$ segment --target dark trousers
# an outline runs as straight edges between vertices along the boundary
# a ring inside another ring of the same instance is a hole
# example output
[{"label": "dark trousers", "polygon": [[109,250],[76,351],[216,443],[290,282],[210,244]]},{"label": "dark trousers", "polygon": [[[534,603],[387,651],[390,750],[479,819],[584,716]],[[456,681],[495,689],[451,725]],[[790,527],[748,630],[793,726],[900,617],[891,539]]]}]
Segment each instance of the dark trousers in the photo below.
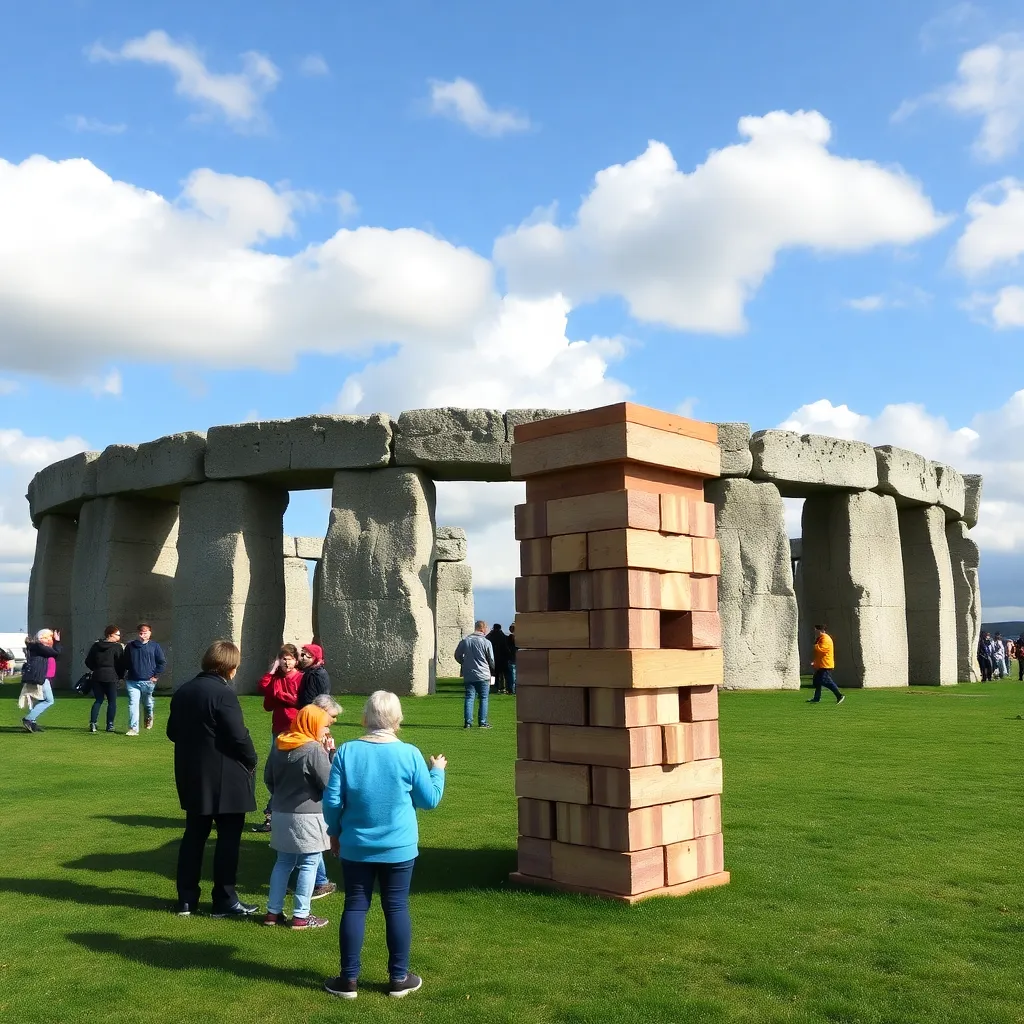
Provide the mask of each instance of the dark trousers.
[{"label": "dark trousers", "polygon": [[820,701],[822,686],[833,692],[838,702],[841,696],[841,692],[833,680],[829,669],[819,669],[814,672],[813,678],[814,692],[814,701]]},{"label": "dark trousers", "polygon": [[105,699],[107,703],[106,725],[108,729],[112,729],[115,723],[116,707],[117,682],[99,682],[93,681],[94,702],[91,708],[90,717],[90,724],[95,725],[98,721],[101,708]]},{"label": "dark trousers", "polygon": [[494,689],[496,693],[503,693],[507,692],[507,665],[504,663],[496,663],[495,672],[495,682]]},{"label": "dark trousers", "polygon": [[185,830],[180,843],[177,867],[177,887],[179,903],[187,903],[194,908],[199,904],[203,854],[212,826],[216,824],[217,835],[214,857],[211,901],[215,911],[230,908],[239,900],[235,888],[241,836],[245,820],[245,813],[232,814],[202,815],[187,813]]},{"label": "dark trousers", "polygon": [[986,655],[979,655],[978,658],[982,681],[991,681],[993,674],[993,659]]},{"label": "dark trousers", "polygon": [[1019,681],[1024,681],[1024,658],[1020,658],[1018,661],[1019,667]]},{"label": "dark trousers", "polygon": [[410,886],[415,860],[392,864],[342,860],[345,892],[345,903],[340,925],[341,975],[346,981],[358,978],[361,965],[361,952],[364,940],[366,915],[370,907],[375,879],[379,882],[381,904],[385,920],[385,935],[389,956],[388,967],[390,980],[401,980],[407,975],[411,943],[411,921],[408,904]]}]

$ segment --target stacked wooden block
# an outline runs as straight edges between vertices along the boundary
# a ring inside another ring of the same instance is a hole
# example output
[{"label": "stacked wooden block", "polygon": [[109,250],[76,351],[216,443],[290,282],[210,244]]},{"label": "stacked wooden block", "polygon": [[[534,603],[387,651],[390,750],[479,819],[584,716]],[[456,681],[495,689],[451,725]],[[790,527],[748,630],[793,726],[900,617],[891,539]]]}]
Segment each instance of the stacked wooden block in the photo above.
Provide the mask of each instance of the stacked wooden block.
[{"label": "stacked wooden block", "polygon": [[725,883],[721,821],[722,766],[718,733],[718,689],[723,669],[716,591],[721,558],[714,534],[714,508],[703,500],[703,480],[720,475],[716,427],[626,403],[515,427],[512,476],[526,481],[526,503],[516,508],[516,534],[521,543],[521,576],[516,582],[518,760],[516,768],[519,826],[517,882],[602,895],[628,901]]}]

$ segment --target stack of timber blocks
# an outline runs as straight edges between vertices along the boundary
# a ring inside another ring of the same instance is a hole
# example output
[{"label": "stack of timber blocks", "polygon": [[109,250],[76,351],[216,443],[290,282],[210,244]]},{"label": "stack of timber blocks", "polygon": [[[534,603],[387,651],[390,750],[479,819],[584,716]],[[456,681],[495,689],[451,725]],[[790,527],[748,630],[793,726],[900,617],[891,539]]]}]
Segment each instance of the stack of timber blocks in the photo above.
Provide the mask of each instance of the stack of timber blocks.
[{"label": "stack of timber blocks", "polygon": [[717,592],[720,558],[713,506],[704,502],[703,483],[721,472],[716,427],[627,403],[516,426],[512,451],[512,476],[526,481],[526,503],[516,507],[516,535],[521,544],[521,577],[516,580],[518,869],[513,882],[593,894],[630,902],[656,895],[672,895],[726,883],[721,820],[722,765],[718,729],[718,685],[724,680]]}]

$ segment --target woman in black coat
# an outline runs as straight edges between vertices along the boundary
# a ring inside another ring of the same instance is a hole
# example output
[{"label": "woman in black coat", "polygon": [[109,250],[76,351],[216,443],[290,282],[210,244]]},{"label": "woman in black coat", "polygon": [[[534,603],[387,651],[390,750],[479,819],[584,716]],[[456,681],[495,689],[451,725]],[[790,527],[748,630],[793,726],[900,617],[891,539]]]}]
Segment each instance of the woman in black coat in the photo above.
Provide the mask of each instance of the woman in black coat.
[{"label": "woman in black coat", "polygon": [[240,651],[230,641],[216,641],[205,653],[200,674],[177,689],[171,700],[166,734],[174,744],[174,776],[180,804],[186,815],[185,831],[180,844],[177,868],[178,914],[185,917],[196,911],[199,901],[203,852],[212,826],[216,824],[217,834],[213,868],[214,882],[211,896],[214,917],[243,917],[257,913],[260,907],[239,901],[235,887],[241,835],[247,813],[256,809],[254,778],[257,756],[237,698],[230,684],[240,663]]},{"label": "woman in black coat", "polygon": [[115,730],[117,684],[123,678],[125,670],[124,650],[120,642],[120,629],[112,624],[105,628],[103,640],[96,640],[85,657],[85,665],[91,672],[91,678],[94,700],[90,714],[90,732],[97,732],[98,718],[104,699],[107,703],[106,731],[112,734]]}]

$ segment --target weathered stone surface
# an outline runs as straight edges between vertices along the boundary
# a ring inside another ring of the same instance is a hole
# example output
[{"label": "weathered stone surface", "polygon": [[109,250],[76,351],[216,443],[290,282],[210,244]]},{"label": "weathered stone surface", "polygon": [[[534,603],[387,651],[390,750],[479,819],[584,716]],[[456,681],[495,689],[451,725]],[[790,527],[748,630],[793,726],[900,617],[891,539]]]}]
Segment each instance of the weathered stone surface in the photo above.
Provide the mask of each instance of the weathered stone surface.
[{"label": "weathered stone surface", "polygon": [[324,541],[323,537],[300,536],[294,537],[295,543],[295,552],[297,557],[308,560],[318,560],[322,558]]},{"label": "weathered stone surface", "polygon": [[398,466],[421,467],[437,480],[510,480],[511,445],[506,439],[505,414],[497,410],[481,409],[440,408],[407,411],[401,414],[395,426],[394,464]]},{"label": "weathered stone surface", "polygon": [[898,507],[935,504],[938,500],[938,490],[935,464],[916,453],[890,445],[875,447],[878,477],[877,492],[894,496]]},{"label": "weathered stone surface", "polygon": [[966,523],[957,521],[946,523],[946,536],[950,559],[956,608],[957,646],[957,676],[959,682],[972,682],[980,680],[980,671],[977,659],[977,652],[981,622],[981,596],[979,580],[980,553],[977,544],[968,536]]},{"label": "weathered stone surface", "polygon": [[505,440],[511,444],[514,440],[514,428],[518,425],[568,414],[572,410],[538,409],[513,409],[505,411],[504,418],[506,430]]},{"label": "weathered stone surface", "polygon": [[283,631],[283,642],[294,644],[299,648],[312,641],[313,633],[312,596],[309,578],[309,567],[306,560],[298,557],[285,557],[283,561],[284,590],[285,594],[285,615]]},{"label": "weathered stone surface", "polygon": [[745,477],[750,475],[753,459],[750,449],[751,433],[750,424],[741,422],[721,422],[716,424],[718,429],[718,441],[722,454],[722,477]]},{"label": "weathered stone surface", "polygon": [[289,420],[267,421],[213,427],[208,431],[205,469],[208,479],[258,478],[293,488],[329,487],[338,469],[370,469],[387,465],[391,455],[392,423],[387,415],[374,414],[369,416],[316,415]]},{"label": "weathered stone surface", "polygon": [[754,433],[751,439],[752,467],[750,475],[755,479],[769,480],[777,485],[782,495],[788,497],[802,497],[824,489],[841,489],[848,490],[871,489],[878,485],[878,477],[875,453],[871,446],[861,442],[843,440],[811,434],[800,435],[783,430],[766,430]]},{"label": "weathered stone surface", "polygon": [[432,576],[435,494],[433,482],[423,471],[407,468],[389,468],[370,472],[338,472],[335,477],[329,528],[324,542],[317,624],[332,675],[349,692],[368,693],[383,688],[401,694],[426,694],[434,687],[435,641]]},{"label": "weathered stone surface", "polygon": [[40,518],[37,530],[35,554],[30,577],[28,595],[28,632],[34,635],[39,629],[52,628],[60,630],[63,649],[67,654],[58,659],[54,685],[65,689],[71,684],[74,643],[71,591],[72,570],[77,530],[76,520],[70,517],[55,515],[45,515]]},{"label": "weathered stone surface", "polygon": [[85,499],[96,496],[96,479],[95,464],[100,452],[84,452],[52,464],[37,472],[28,485],[27,494],[33,523],[38,524],[41,516],[47,513],[75,514]]},{"label": "weathered stone surface", "polygon": [[319,619],[320,596],[322,588],[322,559],[315,562],[313,575],[312,588],[312,621],[314,642],[322,644]]},{"label": "weathered stone surface", "polygon": [[172,593],[177,564],[178,505],[148,498],[111,496],[88,500],[80,510],[72,569],[71,592],[72,629],[74,638],[71,671],[73,679],[84,671],[84,658],[94,640],[102,639],[105,625],[117,624],[127,643],[139,622],[148,621],[167,658],[168,666],[160,681],[161,688],[171,687],[174,647],[172,632]]},{"label": "weathered stone surface", "polygon": [[471,567],[464,562],[438,561],[435,567],[435,600],[437,677],[458,677],[459,666],[454,657],[455,649],[461,639],[473,631],[474,611]]},{"label": "weathered stone surface", "polygon": [[282,641],[285,609],[282,518],[288,502],[287,492],[278,486],[246,481],[213,481],[184,487],[181,491],[177,573],[174,580],[175,686],[187,681],[199,671],[202,655],[213,639],[229,639],[240,646],[242,659],[234,684],[238,693],[254,693],[257,683],[273,660]]},{"label": "weathered stone surface", "polygon": [[840,687],[904,687],[908,682],[906,606],[898,514],[894,497],[866,491],[814,495],[805,500],[802,516],[802,593],[807,621],[826,624],[835,643],[836,667],[832,674]]},{"label": "weathered stone surface", "polygon": [[898,512],[906,596],[906,609],[910,684],[951,685],[957,683],[958,667],[956,603],[950,557],[945,530],[945,511],[937,505],[923,508],[906,508]]},{"label": "weathered stone surface", "polygon": [[980,512],[983,484],[983,476],[976,474],[963,474],[965,492],[964,511],[962,517],[969,529],[973,529],[977,524]]},{"label": "weathered stone surface", "polygon": [[733,478],[706,482],[705,499],[716,506],[716,534],[721,548],[722,572],[719,582],[719,611],[722,624],[726,687],[740,689],[799,689],[797,646],[797,609],[789,547],[780,495],[772,483]]},{"label": "weathered stone surface", "polygon": [[945,510],[947,521],[960,520],[964,514],[965,500],[965,485],[963,475],[950,466],[937,462],[933,464],[936,474],[938,498],[936,502]]},{"label": "weathered stone surface", "polygon": [[200,482],[205,479],[204,465],[206,446],[205,434],[185,431],[138,445],[117,444],[108,446],[95,462],[96,495],[104,495],[136,493],[176,501],[182,485]]},{"label": "weathered stone surface", "polygon": [[438,561],[457,562],[466,560],[468,550],[465,530],[457,527],[438,527],[436,536],[435,557]]}]

